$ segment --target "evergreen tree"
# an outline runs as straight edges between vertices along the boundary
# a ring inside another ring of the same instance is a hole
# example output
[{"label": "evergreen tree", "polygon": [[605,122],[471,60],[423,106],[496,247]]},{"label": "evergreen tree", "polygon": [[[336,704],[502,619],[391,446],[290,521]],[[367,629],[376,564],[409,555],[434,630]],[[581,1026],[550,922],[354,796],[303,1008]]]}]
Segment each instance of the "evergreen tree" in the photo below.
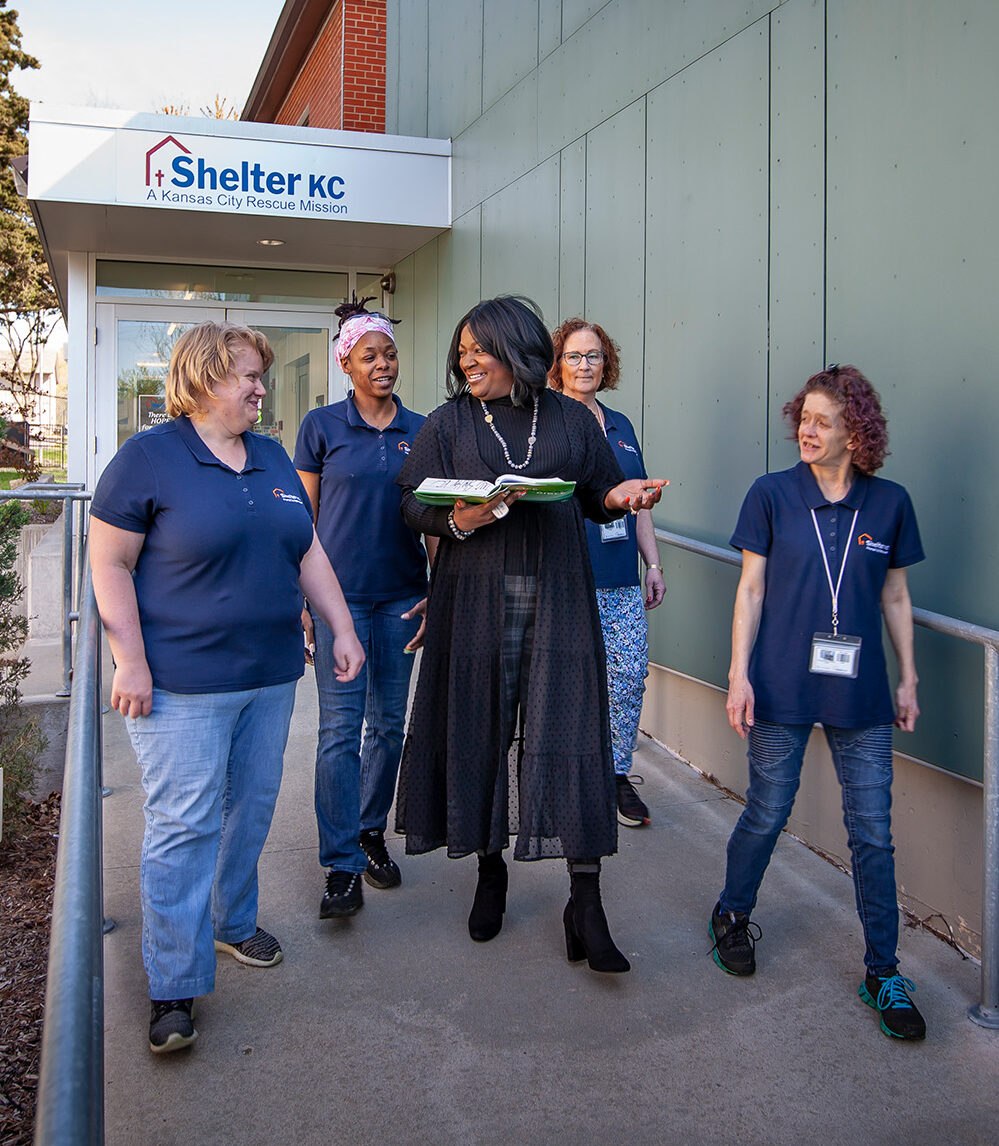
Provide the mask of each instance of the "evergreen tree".
[{"label": "evergreen tree", "polygon": [[6,415],[25,421],[30,420],[35,392],[35,378],[43,345],[58,317],[56,293],[26,201],[17,192],[9,160],[27,154],[29,101],[17,93],[12,82],[12,71],[39,67],[39,61],[22,50],[17,10],[7,8],[7,0],[0,0],[0,348],[4,360],[0,362],[0,388],[11,393]]}]

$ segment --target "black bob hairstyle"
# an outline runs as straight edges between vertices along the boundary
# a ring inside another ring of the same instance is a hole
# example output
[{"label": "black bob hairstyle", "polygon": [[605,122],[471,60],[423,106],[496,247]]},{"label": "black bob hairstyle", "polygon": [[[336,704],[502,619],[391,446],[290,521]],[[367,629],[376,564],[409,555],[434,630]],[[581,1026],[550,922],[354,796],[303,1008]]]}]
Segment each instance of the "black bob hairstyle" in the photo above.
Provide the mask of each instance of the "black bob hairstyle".
[{"label": "black bob hairstyle", "polygon": [[503,296],[481,301],[457,322],[447,357],[447,391],[449,399],[455,399],[470,392],[460,364],[459,345],[463,329],[468,326],[481,348],[508,368],[514,377],[511,398],[514,405],[523,407],[547,388],[547,375],[554,361],[553,343],[537,305],[523,296]]}]

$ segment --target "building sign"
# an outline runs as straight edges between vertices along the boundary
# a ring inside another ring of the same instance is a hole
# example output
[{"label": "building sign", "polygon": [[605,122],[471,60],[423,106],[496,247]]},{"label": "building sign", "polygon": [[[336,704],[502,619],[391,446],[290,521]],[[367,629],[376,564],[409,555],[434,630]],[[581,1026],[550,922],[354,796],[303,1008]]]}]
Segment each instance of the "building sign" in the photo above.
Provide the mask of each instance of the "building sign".
[{"label": "building sign", "polygon": [[[29,140],[29,199],[219,212],[240,215],[312,218],[444,227],[450,225],[450,146],[447,141],[423,140],[213,121],[204,134],[163,130],[188,121],[146,115],[123,117],[122,125],[108,124],[108,118],[122,113],[103,113],[103,122],[83,123],[40,119],[33,114]],[[299,142],[302,135],[313,136],[315,142]]]}]

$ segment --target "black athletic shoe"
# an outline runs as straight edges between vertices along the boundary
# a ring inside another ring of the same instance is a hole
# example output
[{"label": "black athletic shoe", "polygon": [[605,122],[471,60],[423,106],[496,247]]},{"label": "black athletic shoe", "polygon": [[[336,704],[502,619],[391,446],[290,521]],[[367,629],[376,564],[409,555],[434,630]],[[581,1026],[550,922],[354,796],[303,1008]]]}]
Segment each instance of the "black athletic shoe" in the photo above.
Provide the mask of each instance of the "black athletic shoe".
[{"label": "black athletic shoe", "polygon": [[280,945],[275,937],[258,926],[254,934],[246,939],[237,943],[229,943],[216,939],[213,944],[216,951],[230,954],[238,961],[248,966],[261,967],[271,967],[282,961],[283,955]]},{"label": "black athletic shoe", "polygon": [[321,919],[326,919],[354,915],[363,905],[363,893],[360,873],[333,870],[328,873],[325,892],[321,905],[319,915]]},{"label": "black athletic shoe", "polygon": [[746,914],[739,912],[723,912],[718,904],[713,911],[709,927],[709,936],[713,942],[711,953],[717,965],[728,973],[739,976],[750,976],[756,971],[754,943],[761,938],[761,931],[758,925],[752,922]]},{"label": "black athletic shoe", "polygon": [[869,1006],[879,1012],[881,1020],[880,1024],[882,1032],[891,1037],[906,1040],[920,1040],[925,1038],[926,1032],[925,1021],[907,992],[917,989],[910,980],[896,973],[887,976],[877,976],[868,972],[858,992],[861,999]]},{"label": "black athletic shoe", "polygon": [[149,1030],[149,1045],[152,1052],[158,1054],[171,1052],[189,1045],[197,1039],[197,1032],[193,1023],[193,998],[169,1000],[152,1000]]},{"label": "black athletic shoe", "polygon": [[631,827],[641,827],[649,824],[650,820],[648,807],[636,792],[633,781],[640,783],[644,781],[638,776],[631,778],[625,774],[617,774],[616,780],[617,816],[619,824]]},{"label": "black athletic shoe", "polygon": [[384,841],[384,834],[381,830],[371,829],[360,833],[359,845],[366,855],[368,863],[363,879],[370,885],[379,889],[387,889],[401,885],[401,873],[397,864],[391,859]]}]

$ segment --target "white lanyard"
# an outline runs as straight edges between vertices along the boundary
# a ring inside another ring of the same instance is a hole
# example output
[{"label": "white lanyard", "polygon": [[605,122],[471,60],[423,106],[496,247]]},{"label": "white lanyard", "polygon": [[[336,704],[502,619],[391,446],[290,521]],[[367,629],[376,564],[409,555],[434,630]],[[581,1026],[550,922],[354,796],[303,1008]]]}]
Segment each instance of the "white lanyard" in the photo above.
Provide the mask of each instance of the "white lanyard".
[{"label": "white lanyard", "polygon": [[834,635],[838,633],[838,598],[841,584],[859,511],[855,510],[841,564],[837,581],[834,589],[829,564],[824,544],[814,509],[810,510],[831,594],[832,608],[832,630]]}]

